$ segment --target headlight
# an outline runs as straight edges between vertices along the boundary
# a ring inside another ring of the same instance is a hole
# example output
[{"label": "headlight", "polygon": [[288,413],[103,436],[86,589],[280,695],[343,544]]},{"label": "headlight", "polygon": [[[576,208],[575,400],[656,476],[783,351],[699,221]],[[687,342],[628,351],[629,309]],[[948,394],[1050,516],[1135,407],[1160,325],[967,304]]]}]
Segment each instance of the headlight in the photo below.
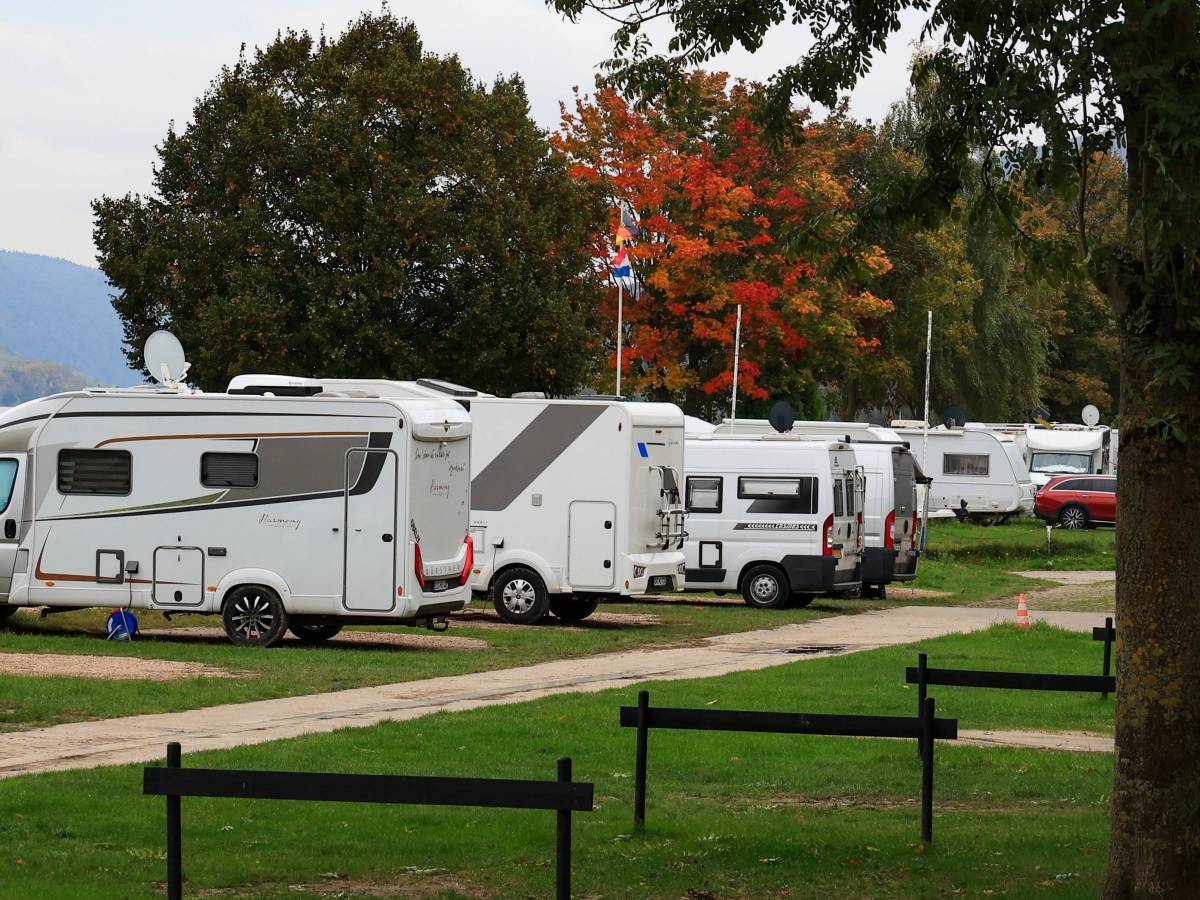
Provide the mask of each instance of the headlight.
[{"label": "headlight", "polygon": [[680,563],[677,567],[677,571],[679,575],[684,575],[686,571],[686,563]]},{"label": "headlight", "polygon": [[633,578],[640,578],[645,575],[646,570],[644,566],[635,566],[633,570]]}]

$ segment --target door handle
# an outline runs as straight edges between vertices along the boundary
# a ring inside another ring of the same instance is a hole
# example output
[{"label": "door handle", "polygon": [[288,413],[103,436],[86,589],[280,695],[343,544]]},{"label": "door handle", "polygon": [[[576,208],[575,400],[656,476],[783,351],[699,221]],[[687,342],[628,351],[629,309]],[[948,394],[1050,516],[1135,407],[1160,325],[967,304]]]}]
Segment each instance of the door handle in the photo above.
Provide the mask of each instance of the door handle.
[{"label": "door handle", "polygon": [[16,520],[10,518],[4,521],[4,535],[5,539],[15,539],[17,532]]},{"label": "door handle", "polygon": [[605,560],[603,564],[603,568],[607,569],[611,568],[611,560]]},{"label": "door handle", "polygon": [[382,535],[382,542],[389,543],[393,541],[393,535],[390,533],[386,533]]}]

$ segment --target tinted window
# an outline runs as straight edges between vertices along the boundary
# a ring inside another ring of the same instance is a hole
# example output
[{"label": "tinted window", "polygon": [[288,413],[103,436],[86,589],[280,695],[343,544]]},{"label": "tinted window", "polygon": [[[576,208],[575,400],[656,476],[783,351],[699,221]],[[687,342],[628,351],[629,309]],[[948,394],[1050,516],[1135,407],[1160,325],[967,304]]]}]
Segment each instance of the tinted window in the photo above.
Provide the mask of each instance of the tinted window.
[{"label": "tinted window", "polygon": [[58,458],[57,486],[61,494],[128,495],[131,491],[131,457],[128,451],[96,450],[60,450]]},{"label": "tinted window", "polygon": [[1095,478],[1091,480],[1091,490],[1098,492],[1112,493],[1116,494],[1116,479],[1108,478]]},{"label": "tinted window", "polygon": [[1076,478],[1066,480],[1055,486],[1052,490],[1056,492],[1062,491],[1065,492],[1074,492],[1091,490],[1091,479]]},{"label": "tinted window", "polygon": [[202,453],[200,478],[202,485],[209,487],[255,487],[258,483],[258,457],[252,453],[214,453]]},{"label": "tinted window", "polygon": [[977,476],[986,477],[989,473],[989,456],[985,454],[959,454],[945,453],[943,457],[943,475]]},{"label": "tinted window", "polygon": [[753,513],[813,514],[817,509],[818,479],[811,476],[781,477],[738,477],[738,498],[753,500],[747,511]]},{"label": "tinted window", "polygon": [[4,512],[10,503],[18,466],[17,460],[11,459],[0,459],[0,513]]},{"label": "tinted window", "polygon": [[689,512],[720,512],[722,507],[722,477],[697,477],[686,478],[686,507]]}]

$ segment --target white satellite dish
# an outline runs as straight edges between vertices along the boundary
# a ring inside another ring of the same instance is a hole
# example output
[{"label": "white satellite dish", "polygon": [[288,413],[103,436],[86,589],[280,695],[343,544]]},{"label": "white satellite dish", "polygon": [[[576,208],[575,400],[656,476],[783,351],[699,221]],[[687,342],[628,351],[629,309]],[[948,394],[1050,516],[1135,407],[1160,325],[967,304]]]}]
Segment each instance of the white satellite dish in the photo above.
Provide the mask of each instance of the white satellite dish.
[{"label": "white satellite dish", "polygon": [[1099,423],[1100,415],[1098,408],[1092,404],[1088,404],[1083,409],[1081,415],[1083,423],[1088,426],[1094,426]]},{"label": "white satellite dish", "polygon": [[177,385],[184,377],[190,366],[186,361],[183,347],[174,335],[164,330],[158,330],[151,334],[147,340],[144,349],[144,362],[153,379],[162,384],[172,386]]}]

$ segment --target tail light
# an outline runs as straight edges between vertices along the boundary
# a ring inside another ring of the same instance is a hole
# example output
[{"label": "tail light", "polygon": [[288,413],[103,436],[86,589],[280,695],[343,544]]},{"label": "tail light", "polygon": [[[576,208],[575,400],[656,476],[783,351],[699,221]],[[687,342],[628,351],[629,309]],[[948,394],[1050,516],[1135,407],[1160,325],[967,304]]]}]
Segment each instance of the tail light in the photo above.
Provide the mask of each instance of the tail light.
[{"label": "tail light", "polygon": [[894,549],[895,545],[894,534],[894,530],[896,515],[895,509],[890,511],[885,519],[884,528],[884,547],[888,549]]},{"label": "tail light", "polygon": [[460,586],[466,584],[470,576],[473,563],[473,537],[469,535],[465,538],[466,552],[465,559],[463,567],[459,575],[459,582]]},{"label": "tail light", "polygon": [[914,509],[912,520],[912,534],[911,538],[914,544],[917,544],[918,540],[919,522],[917,511]]},{"label": "tail light", "polygon": [[422,556],[419,543],[414,544],[414,565],[415,573],[418,584],[423,591],[425,588],[425,577],[423,567]]},{"label": "tail light", "polygon": [[856,534],[856,547],[861,556],[864,546],[864,526],[863,528],[864,518],[863,513],[860,509],[856,515],[856,521],[857,525]]},{"label": "tail light", "polygon": [[834,522],[834,517],[831,513],[826,519],[823,526],[823,537],[822,556],[833,556],[833,551],[831,539]]}]

